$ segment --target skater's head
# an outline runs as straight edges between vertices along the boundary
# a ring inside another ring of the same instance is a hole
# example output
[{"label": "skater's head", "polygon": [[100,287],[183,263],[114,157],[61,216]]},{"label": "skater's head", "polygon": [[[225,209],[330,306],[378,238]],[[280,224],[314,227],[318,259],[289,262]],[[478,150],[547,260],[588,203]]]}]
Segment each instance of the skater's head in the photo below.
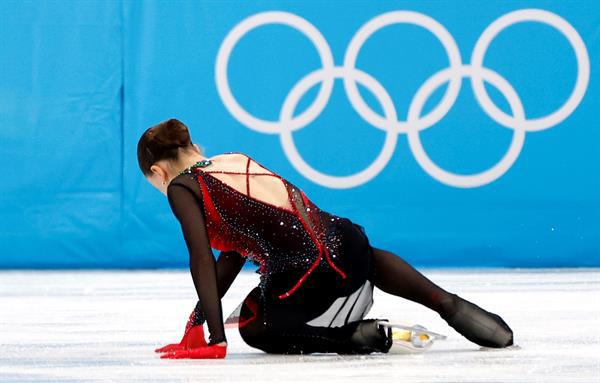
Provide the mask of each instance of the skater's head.
[{"label": "skater's head", "polygon": [[138,142],[137,149],[138,162],[140,169],[147,180],[162,193],[166,196],[166,190],[169,183],[178,173],[190,164],[199,160],[205,158],[202,149],[192,142],[187,126],[180,121],[172,118],[150,127],[142,134]]}]

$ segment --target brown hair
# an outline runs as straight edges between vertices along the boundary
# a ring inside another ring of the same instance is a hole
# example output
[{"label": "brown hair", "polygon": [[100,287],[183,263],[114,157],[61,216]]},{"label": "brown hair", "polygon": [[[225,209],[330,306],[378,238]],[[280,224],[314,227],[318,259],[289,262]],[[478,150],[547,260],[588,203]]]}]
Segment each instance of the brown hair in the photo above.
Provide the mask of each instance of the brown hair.
[{"label": "brown hair", "polygon": [[173,118],[162,122],[147,129],[142,135],[138,142],[137,151],[139,167],[145,177],[152,174],[150,167],[156,162],[163,159],[178,161],[178,148],[181,147],[187,148],[193,145],[187,126],[177,119]]}]

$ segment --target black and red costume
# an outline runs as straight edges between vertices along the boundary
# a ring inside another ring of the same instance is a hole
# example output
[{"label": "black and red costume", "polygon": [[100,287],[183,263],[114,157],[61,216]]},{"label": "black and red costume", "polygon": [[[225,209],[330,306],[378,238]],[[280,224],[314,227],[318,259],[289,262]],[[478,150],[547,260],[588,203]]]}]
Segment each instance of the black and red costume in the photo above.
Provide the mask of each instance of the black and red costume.
[{"label": "black and red costume", "polygon": [[[395,255],[372,247],[363,228],[349,219],[332,214],[319,208],[296,186],[241,152],[247,159],[245,172],[212,170],[210,160],[201,161],[184,170],[170,182],[167,192],[170,207],[180,223],[190,256],[190,269],[199,300],[194,312],[196,324],[207,323],[211,345],[226,340],[221,303],[222,298],[247,259],[257,264],[261,283],[248,294],[241,309],[239,329],[242,338],[250,345],[268,352],[283,353],[335,352],[342,353],[361,352],[353,341],[354,333],[371,306],[374,285],[387,292],[416,301],[438,312],[446,319],[456,315],[458,297],[438,287]],[[292,209],[276,206],[253,197],[250,177],[278,177],[285,186]],[[246,177],[245,194],[216,177],[212,173],[236,174]],[[388,351],[390,344],[384,340],[379,351]],[[222,251],[216,261],[211,248]],[[265,171],[251,171],[257,165]]]}]

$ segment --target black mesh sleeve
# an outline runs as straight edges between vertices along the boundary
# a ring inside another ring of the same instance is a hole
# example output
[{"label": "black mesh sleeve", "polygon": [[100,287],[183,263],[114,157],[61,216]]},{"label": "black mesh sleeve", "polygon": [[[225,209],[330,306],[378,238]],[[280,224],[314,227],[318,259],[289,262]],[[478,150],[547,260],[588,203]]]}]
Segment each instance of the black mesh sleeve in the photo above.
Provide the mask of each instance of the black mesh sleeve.
[{"label": "black mesh sleeve", "polygon": [[[189,185],[173,180],[167,188],[167,195],[170,206],[175,216],[180,223],[183,235],[188,249],[190,270],[203,315],[202,319],[206,320],[210,336],[210,344],[215,344],[226,340],[224,327],[219,285],[217,281],[217,271],[215,259],[211,248],[206,229],[204,214],[202,208],[201,196]],[[193,180],[187,178],[188,182]]]},{"label": "black mesh sleeve", "polygon": [[[219,293],[219,297],[222,298],[226,293],[243,266],[246,260],[245,257],[234,251],[222,251],[218,257],[216,266],[217,274],[217,282]],[[193,325],[202,325],[205,321],[205,315],[200,301],[198,300],[194,310]]]}]

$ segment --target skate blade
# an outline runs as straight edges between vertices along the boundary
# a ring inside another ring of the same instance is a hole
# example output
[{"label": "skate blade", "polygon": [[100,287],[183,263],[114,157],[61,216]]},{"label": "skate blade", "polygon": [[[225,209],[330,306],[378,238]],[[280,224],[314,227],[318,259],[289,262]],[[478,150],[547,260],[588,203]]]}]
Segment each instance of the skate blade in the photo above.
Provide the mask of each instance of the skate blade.
[{"label": "skate blade", "polygon": [[[422,353],[428,350],[433,344],[433,338],[428,335],[423,333],[414,335],[411,331],[392,329],[392,346],[388,352],[394,354],[409,354]],[[413,343],[415,335],[417,336],[421,344],[422,345],[417,346]]]},{"label": "skate blade", "polygon": [[444,340],[447,338],[446,335],[441,334],[431,331],[420,325],[415,325],[399,321],[395,321],[391,323],[386,320],[379,320],[378,323],[379,324],[386,327],[391,327],[392,329],[397,331],[400,330],[410,331],[420,335],[424,334],[435,340]]}]

